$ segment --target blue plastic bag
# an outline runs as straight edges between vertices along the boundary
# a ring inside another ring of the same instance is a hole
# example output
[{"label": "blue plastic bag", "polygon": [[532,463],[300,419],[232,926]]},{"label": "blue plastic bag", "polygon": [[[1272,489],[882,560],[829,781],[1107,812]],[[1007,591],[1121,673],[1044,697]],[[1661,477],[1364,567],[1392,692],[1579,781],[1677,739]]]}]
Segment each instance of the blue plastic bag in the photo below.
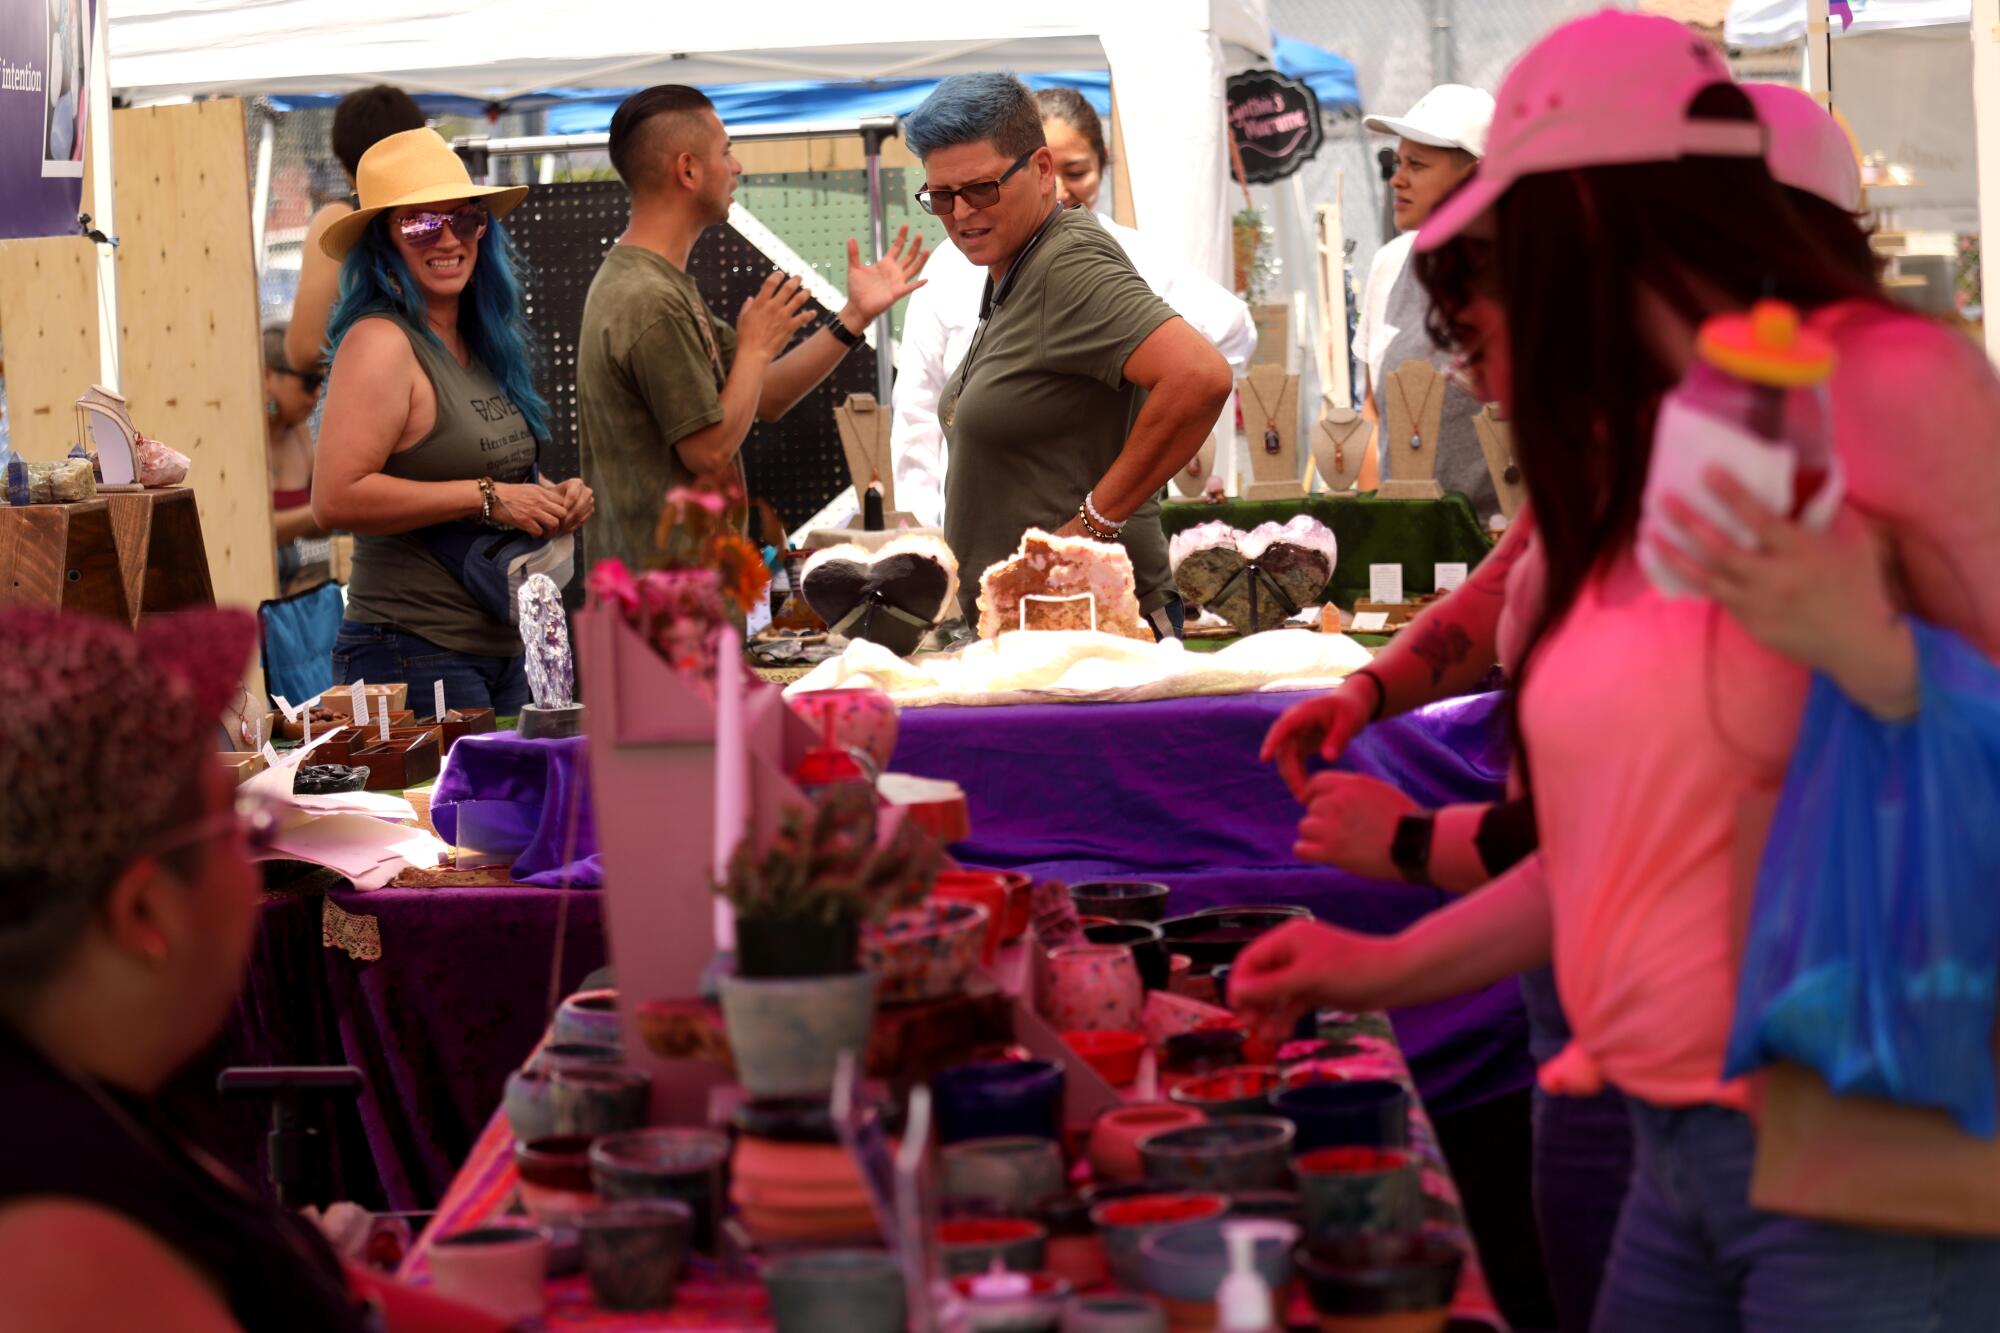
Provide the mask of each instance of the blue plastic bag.
[{"label": "blue plastic bag", "polygon": [[1948,1110],[1967,1133],[1991,1139],[1997,1127],[1992,1046],[2000,955],[2000,670],[1954,633],[1915,624],[1922,707],[1908,722],[1882,723],[1854,704],[1824,676],[1815,678],[1760,867],[1725,1071],[1732,1078],[1781,1059],[1814,1069],[1834,1092]]}]

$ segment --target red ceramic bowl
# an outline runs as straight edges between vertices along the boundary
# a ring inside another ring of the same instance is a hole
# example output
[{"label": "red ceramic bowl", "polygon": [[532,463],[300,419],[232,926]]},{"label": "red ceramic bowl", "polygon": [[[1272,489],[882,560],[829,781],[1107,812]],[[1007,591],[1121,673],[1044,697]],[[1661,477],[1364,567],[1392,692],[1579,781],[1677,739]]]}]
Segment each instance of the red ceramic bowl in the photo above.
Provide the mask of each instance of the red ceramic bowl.
[{"label": "red ceramic bowl", "polygon": [[1026,1219],[1002,1218],[970,1218],[941,1222],[937,1234],[940,1242],[947,1245],[994,1245],[1011,1243],[1031,1238],[1041,1229],[1038,1224]]},{"label": "red ceramic bowl", "polygon": [[1250,1115],[1269,1114],[1269,1097],[1281,1087],[1281,1079],[1275,1067],[1260,1065],[1241,1065],[1207,1074],[1194,1076],[1175,1083],[1170,1090],[1168,1098],[1175,1103],[1200,1108],[1211,1116]]},{"label": "red ceramic bowl", "polygon": [[1398,1149],[1388,1149],[1365,1146],[1343,1146],[1316,1150],[1294,1158],[1295,1170],[1302,1174],[1353,1174],[1382,1172],[1401,1169],[1415,1160],[1409,1151]]},{"label": "red ceramic bowl", "polygon": [[1093,1217],[1101,1227],[1152,1227],[1204,1220],[1220,1216],[1228,1211],[1229,1201],[1225,1195],[1182,1192],[1163,1192],[1114,1201],[1099,1205]]},{"label": "red ceramic bowl", "polygon": [[1004,877],[1009,895],[1008,913],[1002,938],[1009,943],[1025,934],[1031,919],[1031,905],[1030,894],[1034,881],[1030,873],[1019,871],[996,872]]},{"label": "red ceramic bowl", "polygon": [[1334,1061],[1309,1060],[1287,1068],[1283,1075],[1283,1086],[1288,1089],[1314,1083],[1349,1081],[1349,1077],[1340,1064]]},{"label": "red ceramic bowl", "polygon": [[1104,1030],[1100,1031],[1067,1031],[1062,1034],[1064,1041],[1112,1085],[1121,1087],[1129,1085],[1136,1079],[1147,1042],[1143,1035],[1135,1032]]},{"label": "red ceramic bowl", "polygon": [[938,874],[933,889],[933,898],[974,902],[987,909],[987,925],[982,944],[981,961],[990,966],[995,960],[998,948],[1004,938],[1011,908],[1008,891],[1002,872],[970,870],[946,870]]}]

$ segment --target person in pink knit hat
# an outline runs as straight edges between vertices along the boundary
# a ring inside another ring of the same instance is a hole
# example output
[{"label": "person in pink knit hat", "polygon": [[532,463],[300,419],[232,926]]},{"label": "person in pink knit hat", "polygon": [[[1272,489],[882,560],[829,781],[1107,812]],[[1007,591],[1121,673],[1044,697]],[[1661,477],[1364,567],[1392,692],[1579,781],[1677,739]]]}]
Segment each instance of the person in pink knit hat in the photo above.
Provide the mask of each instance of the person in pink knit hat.
[{"label": "person in pink knit hat", "polygon": [[[1503,546],[1484,588],[1469,585],[1408,635],[1403,657],[1282,722],[1267,750],[1300,777],[1306,752],[1343,746],[1369,717],[1422,703],[1425,691],[1490,662],[1497,633],[1506,648],[1541,858],[1386,942],[1302,925],[1268,938],[1238,962],[1232,991],[1275,1017],[1303,1003],[1407,1003],[1468,988],[1551,958],[1575,1041],[1544,1068],[1544,1085],[1562,1097],[1616,1086],[1631,1100],[1639,1152],[1595,1326],[1610,1329],[1978,1327],[2000,1297],[2000,1250],[1975,1223],[1965,1241],[1795,1199],[1749,1198],[1755,1139],[1743,1086],[1720,1078],[1732,1002],[1733,856],[1740,818],[1773,790],[1788,759],[1809,669],[1885,717],[1913,710],[1914,655],[1901,607],[2000,651],[2000,598],[1969,573],[2000,558],[2000,457],[1977,446],[2000,426],[2000,383],[1963,338],[1885,303],[1851,216],[1830,230],[1792,190],[1807,189],[1836,215],[1851,206],[1830,120],[1797,117],[1798,95],[1737,90],[1712,45],[1668,21],[1607,12],[1557,29],[1508,74],[1481,172],[1427,224],[1416,245],[1446,331],[1507,403],[1534,514],[1533,544]],[[1710,530],[1685,574],[1707,598],[1668,603],[1634,575],[1633,544],[1656,404],[1687,363],[1698,323],[1769,293],[1800,306],[1841,357],[1831,389],[1835,448],[1848,475],[1850,503],[1828,534],[1808,533],[1717,481],[1712,488],[1760,541],[1745,551]],[[1301,852],[1327,851],[1357,823],[1320,810],[1353,795],[1327,774],[1312,780]],[[1790,116],[1808,150],[1775,152]],[[1440,815],[1428,864],[1449,859]]]}]

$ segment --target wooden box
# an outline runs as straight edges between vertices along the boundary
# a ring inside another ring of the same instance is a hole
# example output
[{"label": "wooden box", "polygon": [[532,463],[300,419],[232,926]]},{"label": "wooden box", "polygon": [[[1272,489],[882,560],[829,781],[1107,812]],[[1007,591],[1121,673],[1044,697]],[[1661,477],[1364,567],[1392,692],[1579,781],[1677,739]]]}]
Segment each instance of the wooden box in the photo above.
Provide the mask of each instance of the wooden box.
[{"label": "wooden box", "polygon": [[471,734],[486,734],[494,732],[496,728],[495,711],[491,707],[471,710],[448,710],[444,718],[432,723],[441,727],[443,748],[447,753],[459,738]]},{"label": "wooden box", "polygon": [[346,763],[367,766],[370,772],[366,786],[368,790],[401,790],[431,781],[439,772],[441,757],[436,729],[410,729],[399,733],[393,730],[389,742],[372,739],[351,749]]},{"label": "wooden box", "polygon": [[[396,712],[407,709],[408,685],[403,683],[364,684],[363,689],[368,699],[371,719],[385,699],[393,717]],[[328,711],[352,716],[353,708],[349,686],[337,685],[327,690],[321,697],[320,706]]]},{"label": "wooden box", "polygon": [[261,752],[219,752],[218,761],[229,775],[232,781],[239,784],[263,771],[267,766]]}]

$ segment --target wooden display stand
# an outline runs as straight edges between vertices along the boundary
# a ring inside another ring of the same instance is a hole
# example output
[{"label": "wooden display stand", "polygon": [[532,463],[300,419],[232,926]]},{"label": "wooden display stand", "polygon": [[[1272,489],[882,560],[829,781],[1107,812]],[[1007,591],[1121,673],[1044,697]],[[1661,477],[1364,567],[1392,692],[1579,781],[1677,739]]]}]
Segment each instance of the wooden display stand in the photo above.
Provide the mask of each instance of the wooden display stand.
[{"label": "wooden display stand", "polygon": [[1390,474],[1380,484],[1378,495],[1385,499],[1440,499],[1445,493],[1436,479],[1436,448],[1441,426],[1448,379],[1427,362],[1411,360],[1385,376],[1384,391],[1377,396],[1378,405],[1386,410],[1386,451]]},{"label": "wooden display stand", "polygon": [[215,604],[215,598],[194,490],[184,487],[106,495],[128,600],[135,619],[140,615]]},{"label": "wooden display stand", "polygon": [[1474,416],[1473,423],[1496,490],[1502,514],[1511,522],[1526,500],[1527,493],[1524,479],[1514,456],[1510,427],[1500,415],[1498,404],[1488,404]]},{"label": "wooden display stand", "polygon": [[0,606],[36,606],[51,610],[91,612],[132,623],[134,602],[128,594],[108,498],[101,498],[77,503],[0,507]]},{"label": "wooden display stand", "polygon": [[[1285,373],[1281,365],[1256,365],[1238,382],[1239,402],[1242,406],[1248,455],[1254,479],[1243,488],[1243,497],[1250,500],[1297,499],[1304,493],[1297,437],[1299,377]],[[1274,425],[1277,450],[1272,452],[1268,441]]]},{"label": "wooden display stand", "polygon": [[1257,335],[1257,344],[1252,360],[1252,368],[1271,366],[1282,369],[1289,365],[1291,307],[1288,302],[1252,305],[1251,312]]},{"label": "wooden display stand", "polygon": [[1169,503],[1181,503],[1204,500],[1207,479],[1215,474],[1216,434],[1212,433],[1203,443],[1194,461],[1199,470],[1198,474],[1187,467],[1180,468],[1174,473],[1171,484],[1179,494],[1170,493],[1167,498]]},{"label": "wooden display stand", "polygon": [[1351,408],[1330,405],[1314,427],[1311,442],[1311,458],[1315,472],[1328,493],[1345,493],[1353,489],[1370,444],[1367,420]]}]

